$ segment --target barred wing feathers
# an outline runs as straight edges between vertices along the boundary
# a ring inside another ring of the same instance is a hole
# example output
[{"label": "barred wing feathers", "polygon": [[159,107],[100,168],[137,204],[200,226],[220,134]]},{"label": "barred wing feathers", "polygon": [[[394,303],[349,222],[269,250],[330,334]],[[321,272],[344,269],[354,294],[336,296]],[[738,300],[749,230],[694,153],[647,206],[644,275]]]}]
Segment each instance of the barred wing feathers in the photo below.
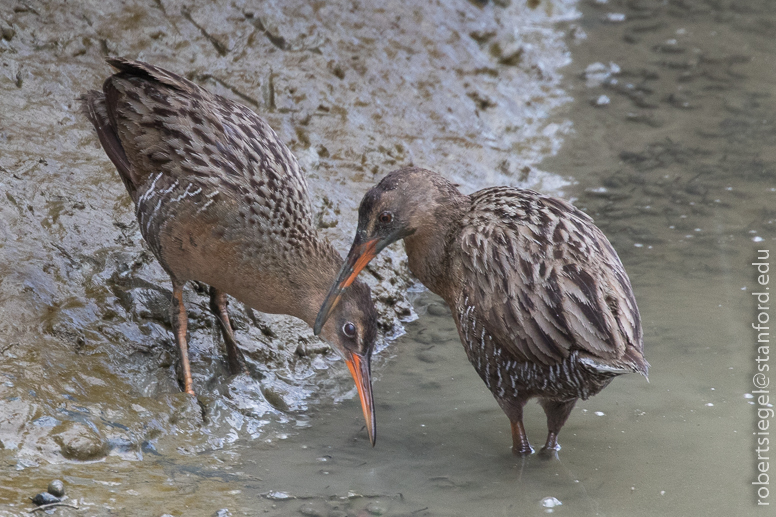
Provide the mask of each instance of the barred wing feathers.
[{"label": "barred wing feathers", "polygon": [[488,333],[519,360],[548,365],[559,363],[575,351],[579,351],[581,360],[594,369],[619,373],[637,371],[646,374],[648,366],[642,355],[642,332],[639,313],[629,280],[615,251],[591,218],[563,200],[516,188],[498,187],[480,191],[472,195],[472,208],[463,221],[463,230],[459,238],[461,267],[466,280],[463,291],[460,317],[476,318]]},{"label": "barred wing feathers", "polygon": [[219,188],[224,194],[237,198],[247,194],[258,194],[281,204],[293,204],[295,218],[313,220],[306,181],[296,159],[268,124],[249,108],[209,92],[183,77],[146,63],[111,57],[108,62],[122,73],[107,78],[104,88],[105,102],[115,131],[132,166],[133,180],[137,186],[147,180],[138,175],[161,172],[171,180],[178,179],[200,185],[204,190]]}]

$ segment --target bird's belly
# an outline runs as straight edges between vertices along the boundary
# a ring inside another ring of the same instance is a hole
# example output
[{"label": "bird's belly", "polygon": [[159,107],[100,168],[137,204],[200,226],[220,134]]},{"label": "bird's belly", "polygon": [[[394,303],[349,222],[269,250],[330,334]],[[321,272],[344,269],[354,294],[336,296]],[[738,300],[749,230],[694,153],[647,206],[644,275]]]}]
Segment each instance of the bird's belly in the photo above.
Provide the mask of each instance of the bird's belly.
[{"label": "bird's belly", "polygon": [[175,281],[181,283],[191,280],[203,282],[227,293],[262,313],[297,314],[298,308],[290,305],[297,297],[288,292],[290,288],[286,272],[271,251],[275,246],[270,242],[257,242],[257,238],[247,244],[245,239],[225,238],[223,225],[201,219],[170,218],[154,232],[144,236],[162,266]]},{"label": "bird's belly", "polygon": [[493,343],[483,348],[466,346],[468,358],[486,385],[498,399],[529,399],[535,397],[541,397],[564,400],[574,398],[586,399],[600,392],[616,376],[593,372],[580,363],[576,351],[562,361],[549,366],[517,359],[504,349]]}]

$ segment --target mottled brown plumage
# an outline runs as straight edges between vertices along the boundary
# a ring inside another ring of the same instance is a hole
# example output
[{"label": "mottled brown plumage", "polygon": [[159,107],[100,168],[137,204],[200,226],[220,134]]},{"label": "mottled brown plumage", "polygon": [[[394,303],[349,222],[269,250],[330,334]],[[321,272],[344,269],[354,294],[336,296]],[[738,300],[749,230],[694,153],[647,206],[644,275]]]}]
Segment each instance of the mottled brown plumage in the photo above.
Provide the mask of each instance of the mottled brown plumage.
[{"label": "mottled brown plumage", "polygon": [[586,399],[602,390],[617,375],[636,371],[646,376],[649,366],[643,356],[643,336],[639,313],[630,282],[614,249],[591,218],[565,201],[525,189],[498,187],[485,189],[467,196],[437,173],[413,167],[392,172],[366,194],[360,206],[358,230],[350,254],[316,321],[317,330],[361,269],[386,245],[404,238],[411,272],[449,304],[469,359],[512,423],[514,453],[532,453],[522,422],[523,408],[528,399],[538,398],[548,417],[547,451],[558,449],[557,436],[578,398]]},{"label": "mottled brown plumage", "polygon": [[[182,299],[182,289],[187,280],[197,280],[211,285],[211,307],[221,327],[232,372],[244,370],[244,358],[235,343],[226,308],[226,292],[259,311],[293,315],[311,324],[332,280],[343,262],[339,254],[316,230],[305,179],[294,156],[262,119],[248,108],[212,93],[173,73],[145,63],[114,58],[107,61],[119,71],[105,81],[102,92],[92,91],[83,97],[84,110],[97,131],[101,144],[116,168],[134,202],[141,233],[172,280],[174,303],[172,321],[181,356],[184,390],[193,394],[186,344],[186,313]],[[323,335],[344,357],[356,381],[371,439],[374,443],[374,419],[370,377],[370,360],[376,336],[376,314],[368,287],[361,282]]]}]

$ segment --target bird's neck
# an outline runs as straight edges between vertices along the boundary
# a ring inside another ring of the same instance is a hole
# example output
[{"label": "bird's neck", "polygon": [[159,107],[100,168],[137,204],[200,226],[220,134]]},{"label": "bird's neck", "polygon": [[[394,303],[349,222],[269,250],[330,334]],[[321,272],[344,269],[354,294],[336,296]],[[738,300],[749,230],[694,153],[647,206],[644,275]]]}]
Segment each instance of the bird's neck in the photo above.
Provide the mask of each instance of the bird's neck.
[{"label": "bird's neck", "polygon": [[408,260],[409,269],[427,288],[446,299],[451,285],[451,275],[455,275],[451,267],[449,253],[451,244],[460,231],[462,218],[470,208],[471,202],[469,196],[461,194],[456,190],[454,195],[445,199],[444,203],[430,206],[419,219],[421,222],[415,226],[415,232],[404,239]]},{"label": "bird's neck", "polygon": [[291,286],[295,291],[296,306],[293,315],[301,319],[312,327],[323,302],[342,265],[342,258],[328,241],[320,240],[318,244],[316,251],[306,253],[295,262],[289,281]]},{"label": "bird's neck", "polygon": [[[251,254],[245,251],[232,263],[236,274],[230,276],[232,283],[218,287],[260,312],[292,315],[312,326],[330,285],[334,280],[343,260],[328,242],[319,239],[310,249],[288,248],[282,254],[284,262],[262,263],[254,259]],[[256,250],[256,255],[260,254],[262,250]]]}]

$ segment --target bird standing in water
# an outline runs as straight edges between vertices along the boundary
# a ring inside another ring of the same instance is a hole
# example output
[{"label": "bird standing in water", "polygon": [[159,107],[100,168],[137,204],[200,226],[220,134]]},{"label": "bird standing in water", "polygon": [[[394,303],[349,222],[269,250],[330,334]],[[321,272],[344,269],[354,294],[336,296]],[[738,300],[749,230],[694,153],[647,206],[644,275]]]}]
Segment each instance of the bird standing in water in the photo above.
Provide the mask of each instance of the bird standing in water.
[{"label": "bird standing in water", "polygon": [[533,453],[523,425],[523,407],[529,399],[537,397],[546,414],[549,428],[544,450],[559,450],[557,436],[578,399],[598,394],[617,375],[634,372],[647,376],[649,366],[643,355],[643,336],[640,317],[629,279],[614,249],[591,218],[565,201],[529,190],[507,187],[488,188],[466,196],[438,173],[418,168],[406,168],[392,172],[366,193],[359,207],[359,222],[352,248],[316,319],[315,331],[319,332],[360,272],[385,246],[404,238],[410,272],[449,305],[468,358],[510,420],[515,455]]},{"label": "bird standing in water", "polygon": [[[227,310],[227,293],[260,312],[294,315],[311,325],[329,287],[343,262],[339,254],[316,230],[305,179],[294,156],[262,118],[244,106],[214,94],[171,72],[142,62],[113,58],[107,60],[119,72],[105,80],[102,91],[90,91],[82,98],[84,110],[97,131],[101,145],[116,168],[135,205],[141,233],[173,283],[172,327],[180,353],[180,372],[185,392],[194,394],[187,350],[187,315],[181,291],[188,280],[197,280],[210,285],[210,304],[224,336],[231,373],[245,371],[244,358],[235,341]],[[356,383],[371,444],[375,441],[375,423],[371,384],[370,362],[376,336],[376,313],[368,286],[359,282],[320,334],[342,355]]]}]

